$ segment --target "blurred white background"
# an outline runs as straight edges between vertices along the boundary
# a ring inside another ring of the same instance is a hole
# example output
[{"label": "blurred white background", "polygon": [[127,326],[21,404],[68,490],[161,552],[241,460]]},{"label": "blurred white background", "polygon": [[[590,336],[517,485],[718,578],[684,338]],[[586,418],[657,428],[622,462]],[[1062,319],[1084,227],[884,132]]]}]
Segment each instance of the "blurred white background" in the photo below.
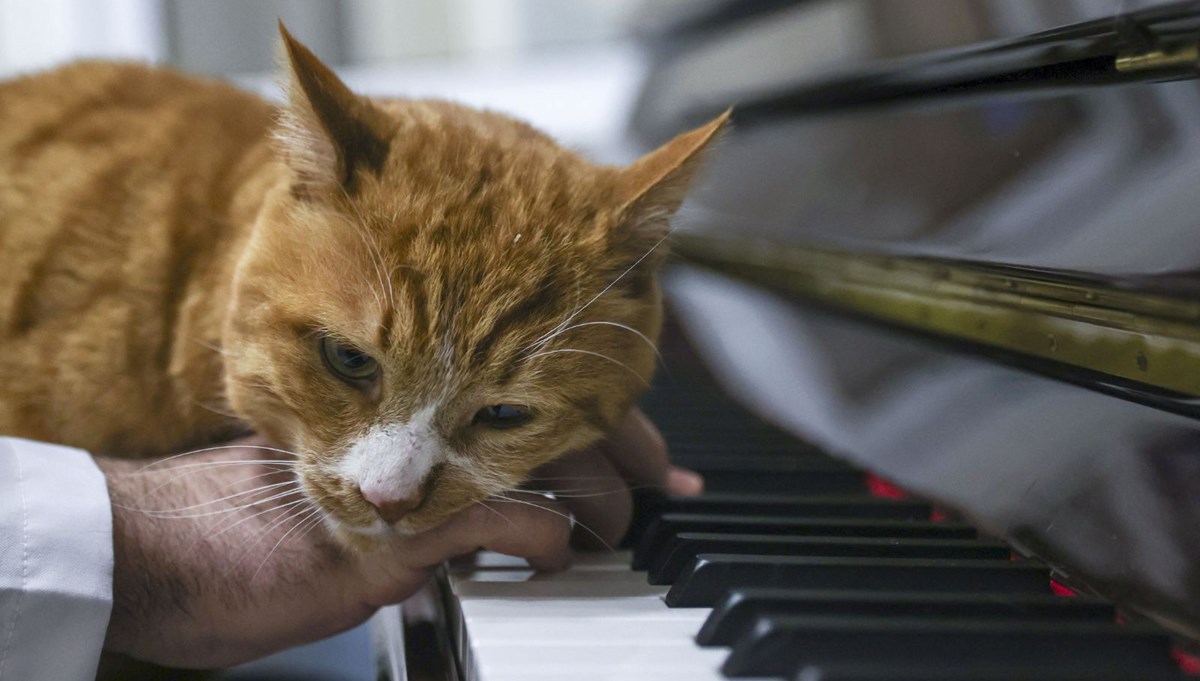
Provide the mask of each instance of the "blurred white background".
[{"label": "blurred white background", "polygon": [[83,58],[118,58],[152,62],[194,73],[224,77],[271,95],[277,40],[277,17],[360,92],[378,95],[442,97],[504,111],[529,120],[567,144],[581,148],[606,161],[625,161],[630,154],[619,144],[641,70],[639,57],[627,40],[637,0],[0,0],[0,79]]},{"label": "blurred white background", "polygon": [[541,52],[611,41],[624,36],[635,0],[256,0],[0,0],[0,76],[51,66],[74,58],[99,56],[143,59],[196,72],[228,75],[266,70],[272,66],[275,19],[280,18],[335,65],[388,64],[432,58],[472,61],[514,60]]}]

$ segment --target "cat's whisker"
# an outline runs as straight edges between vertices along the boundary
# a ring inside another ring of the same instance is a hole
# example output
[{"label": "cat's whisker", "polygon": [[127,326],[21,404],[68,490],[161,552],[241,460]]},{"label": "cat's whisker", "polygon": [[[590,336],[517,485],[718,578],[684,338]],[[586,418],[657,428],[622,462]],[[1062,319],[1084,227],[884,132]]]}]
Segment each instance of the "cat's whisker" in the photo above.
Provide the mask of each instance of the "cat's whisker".
[{"label": "cat's whisker", "polygon": [[[189,464],[177,464],[164,470],[171,471],[186,470],[171,477],[142,494],[136,501],[140,503],[165,487],[183,478],[193,474],[196,469],[204,470],[204,469],[227,466],[263,464],[263,468],[269,468],[268,473],[250,478],[254,479],[267,475],[275,475],[292,471],[295,466],[294,462],[277,461],[264,463],[260,459],[251,461],[238,461],[204,462]],[[142,472],[121,473],[116,475],[123,476],[146,475],[156,474],[162,471],[146,471]]]},{"label": "cat's whisker", "polygon": [[637,267],[655,250],[670,237],[674,230],[672,228],[632,264],[586,303],[579,307],[549,332],[533,342],[523,352],[531,349],[536,351],[545,346],[553,336],[563,328],[569,325],[576,317],[597,300]]},{"label": "cat's whisker", "polygon": [[212,344],[198,338],[189,338],[190,341],[215,352],[225,357],[231,357],[236,358],[240,356],[227,350],[221,346]]},{"label": "cat's whisker", "polygon": [[[278,461],[252,460],[248,461],[230,461],[202,462],[174,465],[162,470],[169,471],[184,471],[166,480],[145,493],[146,497],[168,485],[199,470],[231,466],[241,466],[260,465],[276,473],[294,470],[295,466],[294,462]],[[122,477],[157,474],[163,471],[138,471],[115,474]]]},{"label": "cat's whisker", "polygon": [[475,502],[479,505],[483,507],[499,517],[510,525],[515,525],[511,519],[504,515],[498,510],[489,506],[486,502],[487,500]]},{"label": "cat's whisker", "polygon": [[[243,523],[271,512],[276,511],[284,510],[286,515],[288,509],[307,502],[311,505],[312,501],[307,498],[304,498],[273,506],[237,520],[231,524],[214,532],[206,537],[208,539],[213,539],[239,526]],[[221,521],[223,522],[229,518],[224,518]]]},{"label": "cat's whisker", "polygon": [[[291,520],[296,520],[301,522],[320,510],[319,508],[313,507],[299,510],[289,509],[282,516],[271,521],[268,524],[255,538],[247,543],[241,556],[228,568],[227,575],[249,555],[252,548],[270,534],[274,529]],[[294,530],[295,526],[288,531]]]},{"label": "cat's whisker", "polygon": [[214,446],[196,449],[160,459],[154,461],[139,468],[139,472],[172,460],[205,452],[247,448],[280,453],[287,454],[294,457],[299,457],[298,453],[283,449],[261,445],[240,444],[242,445],[226,445]]},{"label": "cat's whisker", "polygon": [[345,186],[340,186],[342,194],[347,200],[347,204],[358,219],[355,225],[368,248],[372,248],[379,262],[379,277],[388,292],[388,302],[395,306],[396,300],[396,292],[392,287],[391,279],[388,275],[388,260],[384,257],[383,250],[376,240],[371,239],[371,234],[367,227],[367,219],[360,209],[357,201],[351,200]]},{"label": "cat's whisker", "polygon": [[525,361],[531,361],[536,358],[563,353],[575,353],[598,357],[615,364],[625,369],[634,375],[648,388],[650,383],[637,371],[620,361],[598,352],[587,350],[568,348],[561,348],[559,349],[549,350],[537,352],[525,358]]},{"label": "cat's whisker", "polygon": [[[366,288],[371,294],[380,308],[384,308],[384,302],[375,286],[371,285],[369,278],[364,277]],[[336,253],[339,258],[347,267],[347,272],[357,272],[360,268],[344,254],[338,251],[330,251]]]},{"label": "cat's whisker", "polygon": [[275,552],[291,534],[295,532],[301,527],[313,521],[313,518],[317,516],[320,509],[314,508],[308,512],[307,516],[298,516],[297,521],[276,543],[269,551],[249,580],[249,584],[253,584],[257,576],[265,566]]},{"label": "cat's whisker", "polygon": [[289,470],[294,468],[299,464],[293,460],[251,459],[253,460],[223,460],[176,464],[161,469],[150,471],[140,469],[136,471],[120,473],[116,475],[126,476],[158,474],[167,471],[212,467],[247,465],[260,465],[274,467],[278,470]]},{"label": "cat's whisker", "polygon": [[[361,233],[357,225],[350,220],[343,218],[342,221],[348,224],[356,233],[360,241],[367,250],[378,286],[372,284],[369,277],[364,276],[366,287],[371,293],[377,304],[381,308],[385,307],[384,299],[380,294],[386,294],[386,284],[375,251]],[[358,264],[353,262],[343,254],[342,259],[353,273],[361,270]]]},{"label": "cat's whisker", "polygon": [[268,470],[267,472],[236,480],[220,486],[214,492],[220,493],[231,488],[264,478],[273,478],[293,472],[285,469]]},{"label": "cat's whisker", "polygon": [[[136,500],[137,506],[117,506],[149,514],[158,513],[175,513],[202,507],[236,498],[274,489],[289,484],[297,484],[294,480],[268,485],[260,486],[213,500],[201,502],[184,507],[161,509],[148,509],[141,505],[155,490],[144,494]],[[270,473],[233,482],[218,488],[217,493],[234,486],[262,477],[278,475],[280,473]]]},{"label": "cat's whisker", "polygon": [[614,327],[628,331],[634,334],[650,347],[660,361],[664,360],[656,345],[651,339],[641,332],[629,326],[615,322],[607,321],[590,321],[571,325],[559,331],[546,340],[543,346],[569,331],[589,326],[601,325]]},{"label": "cat's whisker", "polygon": [[359,238],[372,256],[373,265],[376,269],[381,285],[387,293],[389,304],[394,306],[395,302],[394,292],[391,280],[385,274],[388,270],[385,259],[380,248],[371,237],[366,227],[367,221],[355,202],[344,187],[339,185],[339,189],[346,200],[346,203],[354,212],[359,222],[343,218],[358,234]]},{"label": "cat's whisker", "polygon": [[201,408],[218,415],[233,419],[240,419],[240,416],[230,411],[218,408],[199,400],[192,400],[193,403]]},{"label": "cat's whisker", "polygon": [[[516,491],[522,491],[540,494],[566,494],[592,492],[597,491],[597,487],[584,487],[564,489],[554,489],[537,487],[539,488],[516,488]],[[624,486],[615,489],[615,491],[620,491],[626,489]]]},{"label": "cat's whisker", "polygon": [[174,510],[161,510],[133,509],[151,517],[166,519],[190,519],[235,513],[265,503],[297,494],[302,494],[303,490],[297,487],[261,499],[257,499],[232,507],[195,513],[180,513]]},{"label": "cat's whisker", "polygon": [[597,475],[592,476],[531,476],[524,479],[527,481],[543,481],[566,480],[575,480],[579,481],[596,480],[611,480],[613,476]]},{"label": "cat's whisker", "polygon": [[295,539],[296,542],[300,542],[314,530],[324,525],[324,514],[316,514],[311,516],[309,521],[307,521],[307,526]]},{"label": "cat's whisker", "polygon": [[598,491],[593,489],[573,491],[569,490],[565,491],[549,489],[530,489],[518,488],[514,491],[524,492],[536,494],[548,494],[557,499],[579,499],[600,497],[626,493],[628,491],[632,491],[644,489],[657,489],[657,487],[652,485],[642,485],[644,486],[622,487],[615,489]]},{"label": "cat's whisker", "polygon": [[594,537],[609,551],[614,551],[616,550],[595,531],[580,521],[572,515],[564,513],[527,501],[501,495],[496,500],[496,501],[522,504],[543,510],[563,518],[575,525],[586,531]]},{"label": "cat's whisker", "polygon": [[283,486],[295,486],[298,488],[299,483],[295,480],[289,480],[267,485],[263,485],[210,500],[171,509],[160,509],[149,511],[143,511],[150,513],[174,513],[191,510],[204,507],[245,496],[254,494],[272,489],[276,489]]},{"label": "cat's whisker", "polygon": [[262,467],[266,469],[266,472],[232,481],[224,485],[217,490],[219,491],[265,477],[278,476],[282,474],[293,474],[298,470],[299,466],[295,465],[273,464],[267,464]]}]

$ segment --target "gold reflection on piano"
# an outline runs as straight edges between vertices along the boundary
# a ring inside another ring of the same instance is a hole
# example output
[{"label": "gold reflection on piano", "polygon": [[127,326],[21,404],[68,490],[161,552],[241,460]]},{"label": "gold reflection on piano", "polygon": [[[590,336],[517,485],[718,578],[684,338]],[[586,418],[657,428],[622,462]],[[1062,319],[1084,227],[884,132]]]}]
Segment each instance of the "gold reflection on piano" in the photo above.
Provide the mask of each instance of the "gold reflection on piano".
[{"label": "gold reflection on piano", "polygon": [[760,241],[734,240],[687,234],[675,236],[674,251],[689,261],[829,307],[931,333],[1096,372],[1191,397],[1200,396],[1200,303],[1185,299],[1114,289],[1016,268],[917,258],[858,254],[788,246]]},{"label": "gold reflection on piano", "polygon": [[1129,52],[1118,55],[1115,64],[1118,71],[1127,72],[1185,67],[1200,68],[1200,46],[1196,43],[1189,43],[1166,48],[1161,48],[1146,52]]}]

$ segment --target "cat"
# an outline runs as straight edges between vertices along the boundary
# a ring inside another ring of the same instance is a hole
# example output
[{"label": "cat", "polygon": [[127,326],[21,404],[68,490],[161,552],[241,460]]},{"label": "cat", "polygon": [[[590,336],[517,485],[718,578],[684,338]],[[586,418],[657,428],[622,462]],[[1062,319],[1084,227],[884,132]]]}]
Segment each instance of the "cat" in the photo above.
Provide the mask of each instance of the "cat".
[{"label": "cat", "polygon": [[72,445],[109,456],[155,457],[209,444],[249,431],[261,432],[297,456],[302,488],[345,544],[391,532],[414,533],[436,526],[461,508],[520,484],[536,466],[602,438],[622,418],[651,379],[662,310],[655,274],[667,251],[668,225],[705,155],[728,122],[725,114],[622,168],[592,164],[518,119],[442,101],[359,97],[281,25],[287,75],[287,102],[278,107],[229,85],[131,64],[79,63],[0,85],[0,433]]}]

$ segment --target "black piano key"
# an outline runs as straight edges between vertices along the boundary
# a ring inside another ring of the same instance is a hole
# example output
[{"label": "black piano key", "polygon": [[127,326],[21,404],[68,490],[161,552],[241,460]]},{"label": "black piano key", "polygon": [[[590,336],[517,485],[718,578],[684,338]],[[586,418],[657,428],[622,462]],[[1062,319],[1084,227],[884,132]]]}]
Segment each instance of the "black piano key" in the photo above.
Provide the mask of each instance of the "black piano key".
[{"label": "black piano key", "polygon": [[820,591],[785,589],[746,588],[731,591],[721,599],[695,637],[700,646],[730,646],[760,618],[784,615],[833,615],[871,617],[890,616],[1035,621],[1088,621],[1113,622],[1115,615],[1115,607],[1103,600],[1084,597],[1066,598],[1050,594],[1020,593],[926,593],[847,591]]},{"label": "black piano key", "polygon": [[937,664],[969,670],[1002,670],[1027,673],[1109,672],[1120,669],[1134,679],[1139,672],[1171,672],[1170,640],[1157,630],[1106,623],[1083,622],[1033,623],[958,619],[862,618],[831,616],[782,616],[764,618],[736,642],[721,671],[730,677],[763,676],[790,676],[805,665],[861,663],[865,659],[882,666],[898,666],[936,660]]},{"label": "black piano key", "polygon": [[929,520],[933,511],[930,504],[913,500],[896,500],[857,495],[824,496],[768,495],[728,493],[724,494],[707,494],[695,497],[668,497],[653,489],[634,489],[634,518],[627,537],[622,543],[623,548],[635,547],[638,540],[657,516],[666,513],[730,514],[741,515],[765,515],[803,518],[829,517],[915,520]]},{"label": "black piano key", "polygon": [[652,558],[648,567],[648,583],[656,585],[671,584],[689,562],[701,553],[719,554],[853,557],[1009,560],[1012,555],[1011,549],[1003,543],[972,540],[942,540],[866,537],[826,537],[717,533],[681,533],[671,537]]},{"label": "black piano key", "polygon": [[746,456],[761,460],[787,461],[792,460],[809,462],[831,468],[849,469],[851,468],[804,444],[793,441],[777,441],[733,434],[714,436],[693,433],[686,437],[674,437],[667,440],[671,462],[692,468],[705,466],[710,460]]},{"label": "black piano key", "polygon": [[653,556],[661,551],[671,536],[685,532],[761,534],[803,536],[880,537],[946,539],[974,539],[977,533],[973,528],[964,524],[921,521],[816,517],[804,518],[769,516],[743,516],[732,514],[687,514],[667,513],[652,521],[634,549],[632,568],[641,571],[648,567]]},{"label": "black piano key", "polygon": [[705,490],[713,493],[750,492],[765,494],[867,494],[863,473],[842,463],[824,457],[786,456],[775,454],[757,454],[750,450],[729,449],[725,454],[690,453],[677,451],[672,452],[672,463],[697,471],[705,477]]},{"label": "black piano key", "polygon": [[647,530],[656,519],[669,508],[670,498],[658,489],[646,487],[636,487],[632,488],[633,515],[629,528],[619,544],[619,548],[626,549],[631,549],[637,546]]},{"label": "black piano key", "polygon": [[820,454],[792,456],[780,456],[773,454],[761,454],[748,446],[740,446],[717,453],[701,451],[693,453],[685,452],[672,452],[672,462],[711,475],[719,475],[746,472],[774,474],[801,474],[824,475],[842,474],[855,476],[861,481],[864,473],[849,465]]},{"label": "black piano key", "polygon": [[687,419],[700,415],[716,421],[751,422],[767,427],[775,427],[750,412],[721,391],[713,389],[709,386],[688,387],[680,390],[658,386],[651,391],[641,405],[642,410],[651,416],[660,416],[665,421],[676,419],[686,423]]},{"label": "black piano key", "polygon": [[811,453],[820,452],[815,446],[798,439],[789,433],[752,422],[732,421],[722,418],[699,417],[690,417],[686,423],[675,424],[668,422],[659,429],[672,447],[696,444],[720,443],[725,444],[743,444],[786,445],[796,450]]},{"label": "black piano key", "polygon": [[713,607],[730,589],[752,587],[780,587],[801,589],[930,592],[1049,593],[1049,571],[1035,562],[860,558],[728,555],[724,554],[700,554],[684,569],[664,598],[668,607]]},{"label": "black piano key", "polygon": [[787,442],[804,446],[815,451],[816,447],[785,431],[773,427],[751,418],[739,419],[729,419],[722,415],[713,416],[708,414],[694,415],[688,414],[682,419],[666,420],[667,435],[686,440],[697,434],[722,439],[728,439],[735,435],[749,436],[768,441]]},{"label": "black piano key", "polygon": [[1187,681],[1195,678],[1186,676],[1182,672],[1167,670],[1141,670],[1133,677],[1124,669],[1099,670],[1093,669],[1080,670],[1060,668],[1036,671],[1019,669],[1011,670],[992,668],[983,669],[959,664],[940,664],[936,662],[896,664],[875,664],[866,661],[846,664],[814,664],[802,666],[790,677],[791,681],[1128,681],[1132,678],[1138,681]]},{"label": "black piano key", "polygon": [[[920,665],[898,669],[894,667],[864,667],[860,665],[811,665],[798,669],[792,681],[1130,681],[1131,677],[1125,671],[1117,670],[1100,672],[1093,670],[1082,672],[1057,670],[1041,672],[968,669],[951,666],[936,668],[926,665]],[[1136,681],[1187,681],[1192,678],[1177,672],[1138,673]]]},{"label": "black piano key", "polygon": [[846,494],[864,491],[861,476],[850,472],[827,472],[818,474],[794,473],[773,473],[757,471],[704,473],[705,489],[719,493],[757,491],[767,494]]},{"label": "black piano key", "polygon": [[912,500],[894,500],[858,495],[816,496],[743,494],[707,494],[696,497],[670,497],[665,499],[659,513],[683,513],[761,515],[792,517],[828,517],[921,520],[930,520],[933,507],[928,503]]}]

